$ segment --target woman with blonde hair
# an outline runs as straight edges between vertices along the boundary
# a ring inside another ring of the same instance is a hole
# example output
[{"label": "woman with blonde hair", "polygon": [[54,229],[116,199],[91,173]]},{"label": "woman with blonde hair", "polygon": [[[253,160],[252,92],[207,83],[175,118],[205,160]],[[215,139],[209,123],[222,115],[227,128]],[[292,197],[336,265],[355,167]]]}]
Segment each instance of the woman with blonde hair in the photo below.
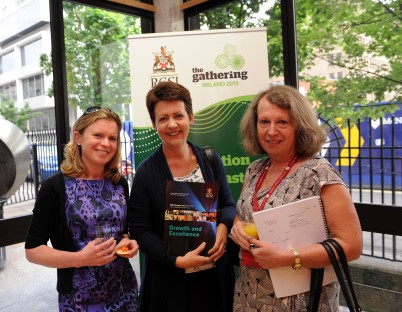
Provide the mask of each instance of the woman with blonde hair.
[{"label": "woman with blonde hair", "polygon": [[[57,268],[57,288],[59,295],[59,311],[129,311],[136,312],[138,308],[138,288],[135,274],[128,259],[135,256],[138,251],[138,245],[136,241],[129,238],[127,221],[128,217],[127,206],[129,193],[127,181],[120,174],[118,168],[120,161],[120,131],[122,126],[119,116],[108,108],[94,106],[87,109],[78,119],[72,128],[72,138],[65,148],[65,159],[61,166],[61,171],[43,182],[36,201],[25,245],[27,259],[31,262],[49,267]],[[98,233],[98,226],[106,221],[108,232]],[[123,254],[115,255],[122,246],[129,250]],[[51,246],[46,245],[50,239]]]}]

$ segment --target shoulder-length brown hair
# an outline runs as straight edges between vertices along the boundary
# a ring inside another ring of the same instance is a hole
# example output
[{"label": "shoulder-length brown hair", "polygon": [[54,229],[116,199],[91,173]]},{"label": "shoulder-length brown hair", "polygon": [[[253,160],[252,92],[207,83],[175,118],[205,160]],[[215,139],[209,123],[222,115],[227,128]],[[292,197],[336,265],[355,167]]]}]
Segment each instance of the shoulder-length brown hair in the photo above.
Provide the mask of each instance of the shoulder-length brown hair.
[{"label": "shoulder-length brown hair", "polygon": [[283,85],[272,86],[261,92],[256,96],[243,115],[240,126],[240,135],[244,149],[248,153],[252,155],[263,154],[265,153],[259,142],[257,132],[257,124],[258,118],[257,111],[258,105],[261,99],[265,98],[271,103],[290,111],[290,118],[296,129],[296,153],[299,158],[308,158],[318,153],[327,138],[326,132],[318,123],[316,114],[310,102],[296,89],[292,87]]},{"label": "shoulder-length brown hair", "polygon": [[77,131],[82,135],[87,127],[98,120],[102,119],[114,121],[117,125],[118,129],[117,140],[117,147],[116,152],[112,159],[105,165],[104,172],[104,177],[114,183],[118,183],[120,179],[120,174],[118,167],[121,161],[120,132],[122,128],[122,124],[119,116],[111,110],[107,108],[100,108],[98,110],[86,113],[79,117],[73,127],[72,132],[72,136],[69,142],[64,149],[64,160],[61,166],[61,171],[66,175],[72,177],[80,177],[85,170],[85,167],[81,155],[81,150],[74,138],[74,133]]}]

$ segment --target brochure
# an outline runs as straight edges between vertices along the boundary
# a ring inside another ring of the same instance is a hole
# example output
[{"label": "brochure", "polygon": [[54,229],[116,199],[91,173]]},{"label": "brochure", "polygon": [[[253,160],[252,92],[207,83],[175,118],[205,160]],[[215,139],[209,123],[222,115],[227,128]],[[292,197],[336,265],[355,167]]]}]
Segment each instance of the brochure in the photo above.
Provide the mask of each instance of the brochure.
[{"label": "brochure", "polygon": [[207,252],[212,248],[215,242],[216,232],[216,225],[218,202],[218,196],[217,192],[218,188],[216,183],[203,183],[172,181],[168,181],[167,185],[164,236],[164,256],[183,256],[189,251],[196,249],[202,242],[206,242],[206,246],[201,255],[208,256]]}]

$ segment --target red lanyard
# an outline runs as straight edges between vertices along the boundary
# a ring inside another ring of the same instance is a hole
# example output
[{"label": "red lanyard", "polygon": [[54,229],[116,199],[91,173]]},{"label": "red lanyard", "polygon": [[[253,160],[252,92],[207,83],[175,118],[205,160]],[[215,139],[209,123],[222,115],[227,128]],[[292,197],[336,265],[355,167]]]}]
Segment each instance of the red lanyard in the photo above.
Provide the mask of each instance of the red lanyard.
[{"label": "red lanyard", "polygon": [[254,212],[259,211],[263,209],[268,199],[275,190],[282,180],[286,177],[290,170],[296,162],[297,161],[297,157],[295,154],[282,173],[277,179],[268,192],[264,198],[263,202],[262,202],[261,206],[258,205],[258,201],[257,196],[258,191],[261,187],[266,176],[269,167],[271,163],[269,159],[268,163],[263,170],[256,184],[254,193],[253,198],[253,208]]}]

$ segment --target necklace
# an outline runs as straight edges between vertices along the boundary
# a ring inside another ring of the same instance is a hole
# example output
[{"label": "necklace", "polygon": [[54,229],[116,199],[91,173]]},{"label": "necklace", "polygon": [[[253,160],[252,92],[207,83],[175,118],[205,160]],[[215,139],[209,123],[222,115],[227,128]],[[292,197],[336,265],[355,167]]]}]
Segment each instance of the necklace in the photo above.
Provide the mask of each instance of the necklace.
[{"label": "necklace", "polygon": [[259,211],[263,209],[268,199],[275,190],[282,180],[286,177],[290,170],[296,162],[297,161],[297,157],[298,156],[294,155],[282,173],[277,179],[274,183],[271,188],[265,196],[262,203],[261,202],[261,206],[259,206],[257,196],[257,194],[262,185],[265,178],[267,174],[268,168],[269,168],[271,164],[271,160],[269,159],[260,176],[257,181],[254,192],[253,197],[253,208],[254,212]]}]

